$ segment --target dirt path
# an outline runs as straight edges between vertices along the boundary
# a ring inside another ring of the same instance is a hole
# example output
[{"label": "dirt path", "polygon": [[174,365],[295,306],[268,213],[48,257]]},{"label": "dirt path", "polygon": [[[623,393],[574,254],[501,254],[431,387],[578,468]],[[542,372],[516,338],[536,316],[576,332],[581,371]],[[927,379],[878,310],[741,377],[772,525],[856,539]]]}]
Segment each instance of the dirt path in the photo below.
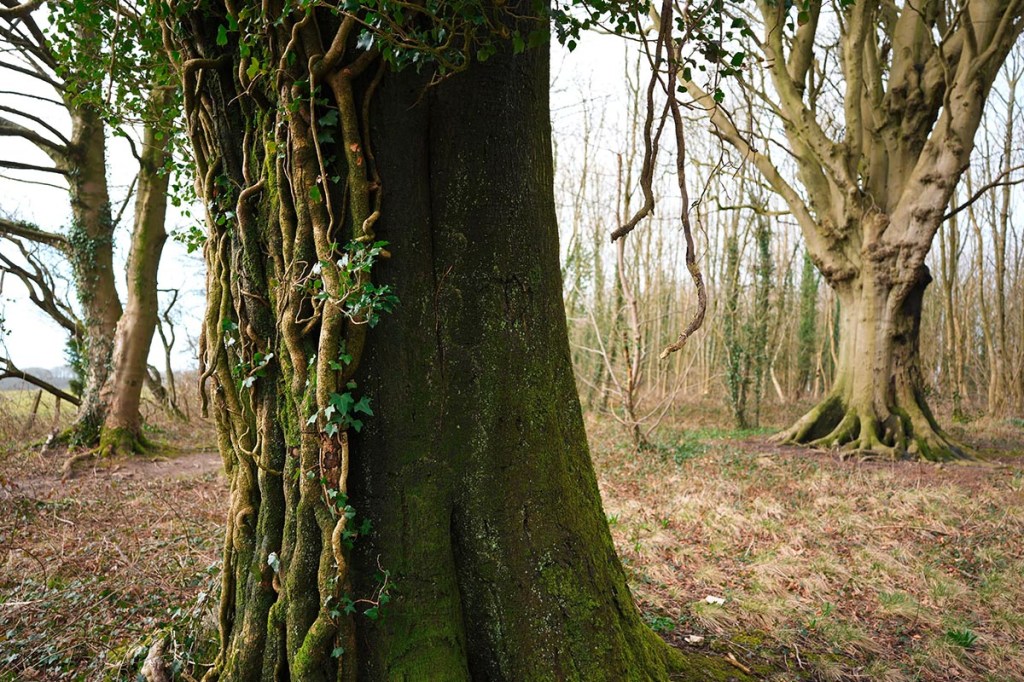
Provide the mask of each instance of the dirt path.
[{"label": "dirt path", "polygon": [[[224,518],[223,501],[227,486],[218,453],[210,452],[80,462],[67,480],[61,478],[64,453],[37,454],[31,451],[13,455],[2,462],[0,484],[0,680],[132,679],[151,635],[171,626],[188,633],[206,622],[211,603],[206,597],[215,587]],[[213,639],[204,635],[194,641]]]},{"label": "dirt path", "polygon": [[[178,480],[201,477],[205,475],[222,472],[222,459],[217,452],[191,452],[193,453],[126,458],[119,458],[115,460],[88,460],[76,464],[71,475],[63,477],[60,467],[62,463],[57,455],[40,456],[28,466],[16,471],[9,468],[0,479],[0,498],[22,497],[46,499],[56,494],[62,497],[72,495],[80,488],[94,484],[99,480],[118,481],[143,481]],[[18,474],[26,469],[29,475],[23,477]]]}]

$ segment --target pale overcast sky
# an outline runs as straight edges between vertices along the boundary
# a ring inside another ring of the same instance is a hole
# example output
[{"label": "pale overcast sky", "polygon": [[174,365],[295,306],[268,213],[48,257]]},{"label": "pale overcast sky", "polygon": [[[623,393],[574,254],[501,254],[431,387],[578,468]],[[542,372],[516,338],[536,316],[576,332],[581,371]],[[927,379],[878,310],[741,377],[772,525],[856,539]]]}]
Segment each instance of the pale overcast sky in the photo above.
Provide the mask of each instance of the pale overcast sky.
[{"label": "pale overcast sky", "polygon": [[[626,97],[622,75],[626,49],[624,42],[613,36],[589,35],[572,54],[555,44],[552,48],[552,115],[557,143],[569,146],[578,126],[584,98],[593,107],[608,106],[610,118],[618,118]],[[9,333],[3,341],[10,356],[20,368],[63,366],[67,334],[29,302],[21,283],[8,278],[0,301]],[[194,350],[187,341],[198,337],[203,305],[204,271],[199,253],[189,256],[182,245],[169,238],[164,250],[159,277],[161,288],[177,288],[183,292],[178,304],[178,339],[175,349],[175,367],[195,366]],[[66,190],[12,181],[15,176],[63,185],[58,175],[3,170],[0,179],[0,213],[31,222],[46,230],[62,231],[69,219],[70,211]],[[138,167],[123,139],[108,137],[108,174],[113,208],[117,212]],[[68,134],[70,125],[61,107],[2,94],[3,103],[22,107]],[[0,137],[4,158],[50,166],[48,158],[31,144],[17,138]],[[0,73],[0,89],[52,96],[39,82],[5,71]],[[119,226],[116,251],[117,267],[123,271],[134,209],[130,203]],[[189,224],[187,220],[171,207],[167,227],[169,233]],[[162,368],[162,349],[155,338],[150,361]],[[123,300],[124,277],[118,278]]]}]

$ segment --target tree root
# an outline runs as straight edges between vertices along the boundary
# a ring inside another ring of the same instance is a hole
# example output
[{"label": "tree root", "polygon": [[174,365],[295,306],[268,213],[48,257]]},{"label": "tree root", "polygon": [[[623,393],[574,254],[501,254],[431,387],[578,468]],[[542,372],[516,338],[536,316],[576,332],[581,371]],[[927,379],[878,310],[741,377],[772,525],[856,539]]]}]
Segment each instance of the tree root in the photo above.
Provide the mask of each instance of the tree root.
[{"label": "tree root", "polygon": [[151,450],[153,445],[141,432],[126,428],[104,428],[101,433],[97,452],[99,457],[104,458],[144,454]]},{"label": "tree root", "polygon": [[154,445],[141,433],[134,433],[127,429],[104,430],[101,436],[99,444],[94,447],[71,453],[62,466],[62,480],[67,480],[73,474],[75,466],[81,462],[91,459],[107,459],[119,456],[124,456],[145,454],[153,449]]},{"label": "tree root", "polygon": [[94,458],[98,452],[98,448],[91,449],[77,452],[67,458],[61,468],[62,472],[61,480],[66,480],[71,477],[76,464]]},{"label": "tree root", "polygon": [[831,394],[788,429],[777,434],[772,438],[772,442],[805,445],[819,449],[840,450],[844,459],[848,457],[859,457],[863,459],[920,459],[932,461],[976,460],[966,447],[956,442],[939,429],[926,407],[921,406],[918,400],[907,400],[893,408],[887,416],[881,417],[873,408],[852,406],[839,395]]}]

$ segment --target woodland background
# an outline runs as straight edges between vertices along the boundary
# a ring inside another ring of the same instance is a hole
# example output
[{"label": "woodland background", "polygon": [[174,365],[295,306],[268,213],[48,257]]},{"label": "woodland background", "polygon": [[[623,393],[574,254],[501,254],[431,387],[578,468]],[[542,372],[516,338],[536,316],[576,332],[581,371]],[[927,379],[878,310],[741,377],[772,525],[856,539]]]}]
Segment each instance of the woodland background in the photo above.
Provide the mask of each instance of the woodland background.
[{"label": "woodland background", "polygon": [[[1024,453],[1024,112],[1024,55],[1018,47],[1004,66],[991,97],[976,152],[928,259],[935,280],[924,301],[922,368],[941,423],[985,458],[985,464],[956,466],[854,459],[769,445],[765,436],[786,425],[830,389],[837,357],[837,301],[804,254],[798,230],[784,208],[742,159],[710,134],[701,111],[688,114],[689,169],[700,259],[710,294],[705,326],[681,351],[660,362],[657,352],[674,339],[696,305],[673,204],[669,162],[655,173],[662,202],[655,216],[614,246],[607,237],[637,206],[641,91],[647,77],[635,51],[588,79],[555,74],[556,188],[562,238],[564,294],[573,359],[607,517],[647,624],[679,646],[713,650],[768,678],[779,680],[1024,680],[1024,585],[1024,474],[1017,459]],[[164,350],[154,343],[164,386],[176,372],[174,406],[148,389],[141,404],[148,437],[161,444],[152,457],[84,469],[63,481],[62,460],[42,447],[48,435],[71,422],[69,406],[23,386],[0,393],[0,588],[0,679],[134,679],[152,644],[163,640],[179,679],[189,679],[211,656],[225,489],[211,423],[199,416],[195,370],[164,363]],[[724,81],[727,100],[746,129],[785,159],[781,132],[762,127],[771,117]],[[162,323],[178,325],[180,347],[196,337],[194,312],[171,306]],[[194,233],[188,222],[177,226],[184,242]],[[9,334],[34,333],[18,325]]]}]

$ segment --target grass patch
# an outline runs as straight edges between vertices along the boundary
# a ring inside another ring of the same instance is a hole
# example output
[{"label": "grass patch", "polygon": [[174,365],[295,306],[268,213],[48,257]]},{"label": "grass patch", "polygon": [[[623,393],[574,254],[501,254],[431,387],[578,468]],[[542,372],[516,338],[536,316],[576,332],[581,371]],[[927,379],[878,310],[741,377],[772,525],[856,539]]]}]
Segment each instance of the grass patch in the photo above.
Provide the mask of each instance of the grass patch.
[{"label": "grass patch", "polygon": [[[606,510],[616,522],[611,529],[617,548],[629,567],[630,585],[646,613],[677,623],[673,631],[658,627],[671,642],[689,634],[700,635],[751,667],[766,666],[769,680],[864,680],[949,682],[1024,679],[1024,617],[1020,609],[1024,596],[1024,470],[1014,457],[1021,441],[1006,423],[973,422],[963,436],[992,443],[999,466],[945,466],[911,462],[857,462],[765,443],[762,430],[751,433],[711,427],[695,430],[666,428],[659,441],[677,448],[666,456],[645,458],[621,453],[618,433],[591,419],[591,442]],[[708,595],[726,598],[723,604],[706,602]]]}]

